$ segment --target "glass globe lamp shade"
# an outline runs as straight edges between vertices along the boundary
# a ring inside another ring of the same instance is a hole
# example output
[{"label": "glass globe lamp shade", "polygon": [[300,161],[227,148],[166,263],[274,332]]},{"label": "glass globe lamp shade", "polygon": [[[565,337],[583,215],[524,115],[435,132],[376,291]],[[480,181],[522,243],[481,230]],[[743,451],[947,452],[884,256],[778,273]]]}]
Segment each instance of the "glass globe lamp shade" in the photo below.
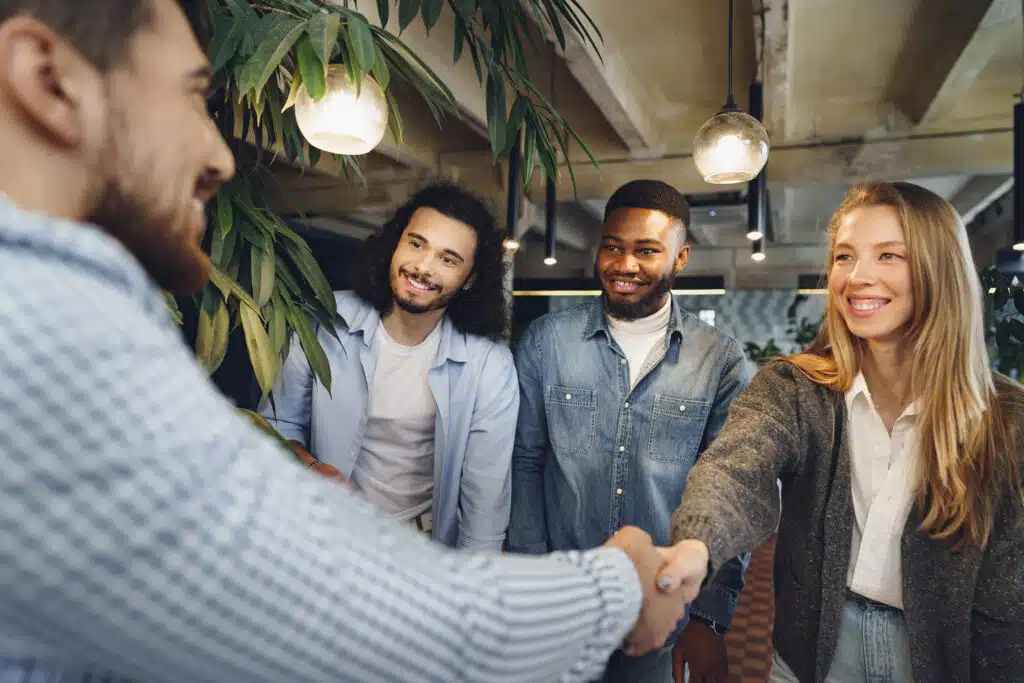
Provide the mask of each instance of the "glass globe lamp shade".
[{"label": "glass globe lamp shade", "polygon": [[698,131],[694,140],[694,161],[700,173],[709,184],[730,184],[750,181],[757,176],[766,163],[769,151],[769,141],[765,129],[757,119],[741,111],[726,109],[712,117]]},{"label": "glass globe lamp shade", "polygon": [[327,152],[343,155],[360,155],[368,153],[381,142],[387,129],[388,117],[388,107],[385,95],[377,82],[368,75],[362,77],[358,97],[355,83],[349,76],[344,65],[334,64],[327,67],[326,94],[318,101],[313,101],[309,96],[305,87],[300,88],[295,103],[295,114],[298,128],[309,144]]}]

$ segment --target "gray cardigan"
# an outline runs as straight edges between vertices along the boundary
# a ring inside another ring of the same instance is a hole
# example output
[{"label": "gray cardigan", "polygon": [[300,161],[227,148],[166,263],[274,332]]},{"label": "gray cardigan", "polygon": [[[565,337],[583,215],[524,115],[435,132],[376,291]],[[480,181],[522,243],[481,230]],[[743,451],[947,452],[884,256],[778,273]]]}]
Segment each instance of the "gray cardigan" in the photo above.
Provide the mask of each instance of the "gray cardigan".
[{"label": "gray cardigan", "polygon": [[[673,518],[672,539],[697,538],[710,548],[712,574],[728,559],[759,546],[778,528],[775,562],[776,617],[773,640],[776,649],[803,683],[824,681],[834,655],[850,557],[853,514],[845,407],[842,394],[813,383],[791,364],[779,361],[764,367],[732,405],[725,427],[690,472],[682,503]],[[1024,682],[1024,506],[1005,492],[998,503],[996,524],[987,547],[956,551],[918,531],[922,517],[913,510],[901,537],[905,619],[910,638],[915,683]],[[781,517],[776,477],[782,480]],[[1001,388],[1012,383],[998,377]]]}]

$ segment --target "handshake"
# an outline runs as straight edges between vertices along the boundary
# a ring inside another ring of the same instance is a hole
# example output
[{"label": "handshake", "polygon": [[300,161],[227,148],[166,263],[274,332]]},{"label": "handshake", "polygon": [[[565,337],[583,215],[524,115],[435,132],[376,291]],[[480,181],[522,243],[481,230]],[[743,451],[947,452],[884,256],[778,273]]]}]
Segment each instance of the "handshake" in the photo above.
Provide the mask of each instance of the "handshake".
[{"label": "handshake", "polygon": [[605,543],[605,547],[617,548],[625,552],[633,562],[643,588],[643,600],[641,612],[636,625],[622,645],[629,656],[640,656],[663,646],[684,615],[685,606],[697,597],[708,570],[709,552],[704,543],[696,540],[684,540],[668,548],[655,547],[648,533],[636,527],[623,527]]}]

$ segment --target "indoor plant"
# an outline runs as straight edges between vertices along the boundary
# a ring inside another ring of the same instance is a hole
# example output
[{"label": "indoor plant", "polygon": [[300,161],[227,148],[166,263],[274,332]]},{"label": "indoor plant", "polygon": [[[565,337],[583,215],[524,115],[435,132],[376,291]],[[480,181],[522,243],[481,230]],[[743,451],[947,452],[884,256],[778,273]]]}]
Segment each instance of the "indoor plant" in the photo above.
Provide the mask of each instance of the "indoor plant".
[{"label": "indoor plant", "polygon": [[[553,178],[573,139],[590,155],[586,147],[530,80],[525,50],[538,48],[534,24],[565,46],[566,33],[575,32],[596,49],[600,34],[576,0],[375,0],[382,26],[371,25],[352,2],[331,3],[314,0],[207,0],[205,13],[193,19],[207,44],[215,75],[210,109],[223,135],[234,144],[239,172],[209,207],[208,247],[214,265],[210,284],[196,298],[198,317],[196,353],[211,374],[223,361],[230,331],[242,327],[254,374],[264,395],[269,393],[293,336],[299,341],[318,380],[330,391],[330,369],[313,327],[319,322],[332,331],[337,316],[333,294],[305,241],[267,208],[260,185],[272,177],[266,169],[270,153],[304,169],[317,165],[319,153],[305,144],[289,104],[301,87],[315,100],[323,95],[327,64],[342,62],[355,83],[372,77],[388,95],[391,130],[400,141],[404,124],[389,87],[395,79],[405,81],[426,102],[437,119],[447,112],[458,116],[451,92],[434,72],[386,28],[392,18],[400,32],[413,21],[422,21],[429,32],[444,10],[455,14],[453,62],[470,55],[486,97],[489,136],[494,159],[508,154],[521,133],[525,184],[538,164]],[[339,158],[344,174],[360,174],[356,158]]]}]

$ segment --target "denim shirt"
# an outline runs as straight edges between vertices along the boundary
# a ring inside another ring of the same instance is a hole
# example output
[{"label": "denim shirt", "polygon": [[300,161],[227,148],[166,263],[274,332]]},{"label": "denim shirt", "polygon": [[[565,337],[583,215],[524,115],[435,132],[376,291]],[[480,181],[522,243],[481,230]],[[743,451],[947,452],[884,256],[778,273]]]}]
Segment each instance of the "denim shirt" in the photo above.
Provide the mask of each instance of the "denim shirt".
[{"label": "denim shirt", "polygon": [[[510,511],[510,464],[519,400],[516,374],[511,352],[502,344],[481,337],[460,333],[445,315],[436,360],[428,374],[428,383],[436,404],[434,478],[432,513],[434,538],[447,546],[500,551],[505,537]],[[374,341],[381,320],[377,310],[348,291],[336,293],[339,314],[345,324],[336,329],[340,341],[320,327],[317,332],[332,371],[332,395],[316,380],[298,342],[294,342],[273,391],[275,411],[268,400],[261,401],[259,412],[287,439],[305,444],[317,458],[337,468],[346,478],[350,478],[362,448],[377,357]]]},{"label": "denim shirt", "polygon": [[[736,341],[684,311],[673,300],[666,338],[656,346],[632,391],[628,363],[609,331],[600,296],[590,302],[538,318],[525,332],[515,350],[521,397],[513,465],[513,496],[508,548],[514,552],[535,553],[597,547],[624,525],[635,525],[647,531],[657,545],[670,545],[670,518],[680,502],[690,468],[723,426],[730,403],[752,378],[750,368]],[[728,628],[742,583],[748,555],[725,564],[692,605],[693,612]]]}]

